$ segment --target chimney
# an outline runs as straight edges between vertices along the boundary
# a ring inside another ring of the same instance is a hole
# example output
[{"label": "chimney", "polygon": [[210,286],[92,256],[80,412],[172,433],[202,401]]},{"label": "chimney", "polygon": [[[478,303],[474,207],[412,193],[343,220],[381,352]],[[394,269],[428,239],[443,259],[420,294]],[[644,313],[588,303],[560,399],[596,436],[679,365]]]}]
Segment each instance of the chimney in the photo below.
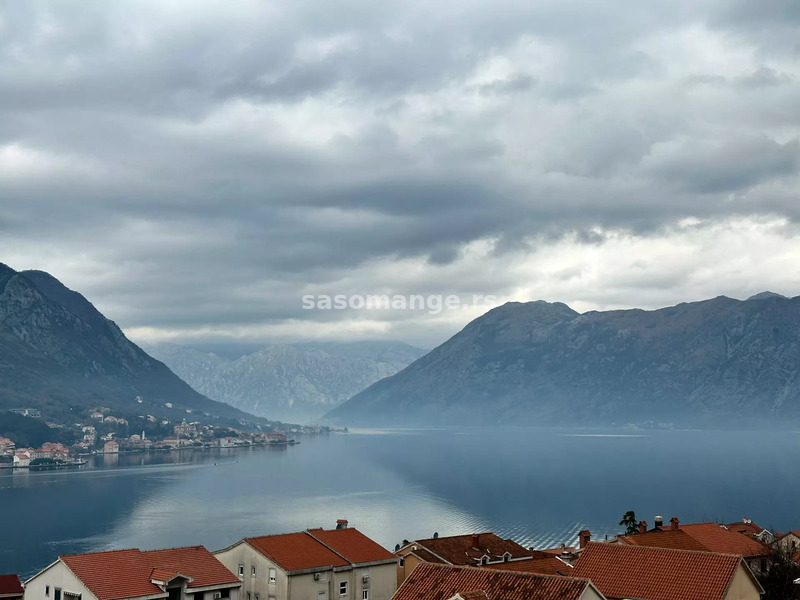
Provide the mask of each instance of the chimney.
[{"label": "chimney", "polygon": [[479,544],[479,533],[478,535],[477,533],[472,535],[472,547],[475,549],[480,549]]},{"label": "chimney", "polygon": [[678,530],[679,528],[679,519],[676,517],[672,517],[670,521],[672,530]]},{"label": "chimney", "polygon": [[338,530],[343,529],[347,529],[348,527],[348,520],[346,519],[338,519],[336,525],[336,529]]},{"label": "chimney", "polygon": [[655,528],[659,528],[663,526],[663,517],[657,514],[654,518],[654,526]]},{"label": "chimney", "polygon": [[591,540],[591,534],[589,530],[584,529],[579,532],[579,548],[585,548]]},{"label": "chimney", "polygon": [[647,525],[646,521],[640,521],[638,528],[640,534],[643,534],[647,532]]}]

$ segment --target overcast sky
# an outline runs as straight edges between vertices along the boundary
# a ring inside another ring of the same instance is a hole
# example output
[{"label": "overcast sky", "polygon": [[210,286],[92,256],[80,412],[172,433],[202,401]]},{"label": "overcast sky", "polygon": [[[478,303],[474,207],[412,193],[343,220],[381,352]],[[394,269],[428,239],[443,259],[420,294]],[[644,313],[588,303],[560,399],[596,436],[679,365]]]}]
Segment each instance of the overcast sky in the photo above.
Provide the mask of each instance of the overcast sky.
[{"label": "overcast sky", "polygon": [[52,2],[0,0],[0,260],[15,269],[44,269],[84,294],[137,341],[200,342],[231,339],[252,342],[322,339],[396,339],[432,348],[489,307],[441,312],[303,310],[304,294],[489,294],[503,300],[560,300],[579,310],[631,307],[652,308],[725,294],[739,299],[766,289],[794,296],[800,294],[800,3],[795,0],[474,0],[108,1]]}]

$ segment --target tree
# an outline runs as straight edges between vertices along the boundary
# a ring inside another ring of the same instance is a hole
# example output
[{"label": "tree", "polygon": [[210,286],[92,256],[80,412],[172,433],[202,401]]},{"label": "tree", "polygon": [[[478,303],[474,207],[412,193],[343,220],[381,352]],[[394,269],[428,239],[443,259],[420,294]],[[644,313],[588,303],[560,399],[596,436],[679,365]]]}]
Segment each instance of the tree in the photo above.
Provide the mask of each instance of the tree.
[{"label": "tree", "polygon": [[794,583],[800,576],[800,566],[795,561],[796,557],[795,549],[781,544],[778,539],[769,546],[770,550],[768,555],[764,561],[768,567],[767,572],[758,573],[757,577],[765,590],[765,594],[762,596],[763,600],[796,600],[800,595],[798,585]]},{"label": "tree", "polygon": [[634,510],[630,510],[625,512],[622,519],[619,523],[620,526],[624,526],[626,529],[626,534],[630,535],[638,533],[638,521],[635,514]]}]

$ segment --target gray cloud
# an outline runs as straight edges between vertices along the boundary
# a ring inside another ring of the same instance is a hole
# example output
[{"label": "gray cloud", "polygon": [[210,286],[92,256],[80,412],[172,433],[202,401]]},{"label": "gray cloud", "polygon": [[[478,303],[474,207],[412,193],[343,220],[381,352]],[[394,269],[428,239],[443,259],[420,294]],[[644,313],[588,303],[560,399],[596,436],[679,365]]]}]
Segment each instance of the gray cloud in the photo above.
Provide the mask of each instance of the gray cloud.
[{"label": "gray cloud", "polygon": [[[308,336],[315,323],[371,319],[388,325],[352,335],[391,335],[430,345],[458,328],[458,321],[431,324],[404,314],[313,314],[300,310],[299,295],[314,290],[514,294],[524,282],[549,281],[539,258],[557,246],[570,256],[615,247],[625,235],[649,243],[654,253],[662,237],[690,235],[676,225],[693,218],[715,240],[721,223],[777,218],[768,231],[777,248],[800,218],[797,199],[800,83],[796,3],[775,0],[753,9],[750,2],[636,2],[632,0],[447,3],[342,1],[334,7],[318,0],[285,3],[85,1],[79,7],[41,0],[0,6],[0,258],[17,268],[44,267],[85,293],[124,327],[141,332],[171,331],[218,340],[252,326],[254,336]],[[570,288],[593,274],[586,265],[564,264],[553,270],[564,300],[598,306],[629,293],[629,305],[646,304],[695,268],[688,260],[664,275],[651,260],[646,274],[614,275],[624,292]]]}]

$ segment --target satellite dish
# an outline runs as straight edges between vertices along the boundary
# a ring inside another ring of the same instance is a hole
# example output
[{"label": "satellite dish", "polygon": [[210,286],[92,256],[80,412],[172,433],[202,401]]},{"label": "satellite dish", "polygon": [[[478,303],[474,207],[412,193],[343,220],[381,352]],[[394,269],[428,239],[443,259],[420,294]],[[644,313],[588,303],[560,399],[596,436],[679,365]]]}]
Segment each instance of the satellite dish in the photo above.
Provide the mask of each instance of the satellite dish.
[{"label": "satellite dish", "polygon": [[439,535],[438,532],[434,532],[433,535],[433,539],[438,539]]}]

